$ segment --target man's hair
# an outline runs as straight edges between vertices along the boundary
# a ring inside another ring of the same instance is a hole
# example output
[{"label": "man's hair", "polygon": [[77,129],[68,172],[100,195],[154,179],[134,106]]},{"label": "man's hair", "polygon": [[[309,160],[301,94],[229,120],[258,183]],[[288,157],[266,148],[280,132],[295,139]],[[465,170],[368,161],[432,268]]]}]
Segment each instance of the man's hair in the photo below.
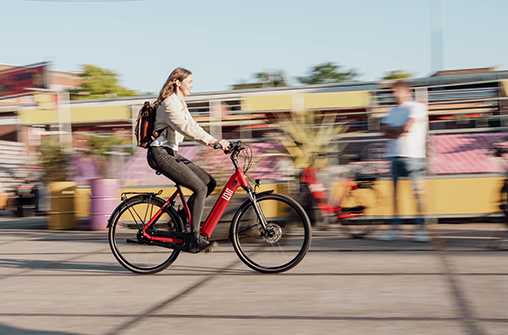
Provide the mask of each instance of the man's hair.
[{"label": "man's hair", "polygon": [[399,88],[404,88],[408,90],[411,90],[411,88],[406,81],[402,80],[396,80],[391,86],[392,89]]}]

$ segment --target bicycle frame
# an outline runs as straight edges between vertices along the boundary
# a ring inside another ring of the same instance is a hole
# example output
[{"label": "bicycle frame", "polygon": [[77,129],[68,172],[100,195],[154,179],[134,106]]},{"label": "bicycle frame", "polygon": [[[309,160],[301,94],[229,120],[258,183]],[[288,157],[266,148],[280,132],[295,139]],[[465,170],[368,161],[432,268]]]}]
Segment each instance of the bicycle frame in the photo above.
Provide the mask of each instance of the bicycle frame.
[{"label": "bicycle frame", "polygon": [[359,213],[355,214],[342,214],[342,209],[341,204],[346,195],[352,190],[354,190],[358,188],[357,184],[350,179],[348,179],[349,183],[347,184],[348,188],[341,198],[336,206],[330,203],[328,199],[328,195],[324,186],[322,182],[317,179],[316,175],[317,169],[313,168],[305,168],[303,176],[303,181],[307,184],[312,196],[317,202],[318,207],[324,215],[334,215],[336,219],[348,219],[362,216],[364,215]]},{"label": "bicycle frame", "polygon": [[[200,231],[208,237],[210,237],[237,189],[241,186],[251,195],[252,190],[250,188],[246,180],[244,172],[236,165],[236,171],[230,178],[220,195]],[[144,237],[152,241],[167,243],[181,244],[186,241],[176,237],[185,237],[189,233],[166,232],[164,237],[160,236],[154,236],[147,232],[155,224],[162,214],[165,208],[173,202],[178,195],[184,205],[184,209],[191,223],[191,216],[189,208],[185,200],[181,187],[176,185],[177,189],[169,199],[164,204],[154,216],[148,222],[143,229],[143,233]]]}]

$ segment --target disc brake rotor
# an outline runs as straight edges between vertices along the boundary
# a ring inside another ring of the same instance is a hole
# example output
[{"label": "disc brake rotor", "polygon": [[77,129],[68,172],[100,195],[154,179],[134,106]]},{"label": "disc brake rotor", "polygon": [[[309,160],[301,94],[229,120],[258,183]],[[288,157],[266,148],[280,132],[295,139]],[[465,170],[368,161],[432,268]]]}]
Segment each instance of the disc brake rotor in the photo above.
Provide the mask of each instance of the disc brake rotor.
[{"label": "disc brake rotor", "polygon": [[282,228],[278,225],[274,223],[269,223],[265,232],[263,235],[263,239],[267,242],[273,244],[279,242],[282,237]]}]

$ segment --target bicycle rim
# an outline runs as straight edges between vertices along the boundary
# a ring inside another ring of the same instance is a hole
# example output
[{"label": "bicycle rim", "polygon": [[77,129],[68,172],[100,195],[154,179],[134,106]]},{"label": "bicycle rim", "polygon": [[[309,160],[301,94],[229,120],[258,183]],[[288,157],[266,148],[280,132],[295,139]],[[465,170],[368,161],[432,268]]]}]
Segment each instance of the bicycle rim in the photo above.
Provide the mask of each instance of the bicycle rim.
[{"label": "bicycle rim", "polygon": [[257,271],[267,273],[275,273],[287,271],[297,265],[303,258],[307,252],[310,245],[311,237],[310,221],[301,206],[291,198],[276,193],[258,198],[258,202],[267,222],[268,229],[264,230],[257,216],[252,203],[243,206],[235,216],[231,230],[231,234],[235,250],[242,261],[251,268]]},{"label": "bicycle rim", "polygon": [[[109,230],[109,241],[112,252],[121,265],[131,271],[138,273],[155,273],[163,270],[176,260],[179,254],[178,250],[171,249],[163,247],[138,243],[137,234],[162,206],[164,202],[160,199],[147,197],[136,197],[128,200],[126,206],[121,207],[118,212],[114,215],[112,224]],[[181,231],[181,225],[175,221],[176,216],[165,210],[155,225],[159,229],[175,231]]]}]

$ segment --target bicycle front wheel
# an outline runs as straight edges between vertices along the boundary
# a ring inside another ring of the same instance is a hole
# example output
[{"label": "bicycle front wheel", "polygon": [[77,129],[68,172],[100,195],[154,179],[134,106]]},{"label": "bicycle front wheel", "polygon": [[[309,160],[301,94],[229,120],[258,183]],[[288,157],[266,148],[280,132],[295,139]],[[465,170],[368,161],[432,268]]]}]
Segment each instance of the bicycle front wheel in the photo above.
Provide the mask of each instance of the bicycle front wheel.
[{"label": "bicycle front wheel", "polygon": [[[129,199],[112,214],[111,223],[108,234],[109,243],[113,254],[120,264],[127,269],[136,273],[146,274],[155,273],[163,270],[176,260],[180,251],[159,246],[141,243],[138,240],[138,234],[155,214],[165,204],[163,199],[143,195],[134,197]],[[172,208],[168,207],[155,224],[158,229],[182,232],[182,227],[181,222]]]},{"label": "bicycle front wheel", "polygon": [[262,225],[255,210],[254,203],[244,203],[235,216],[230,229],[230,236],[235,250],[240,259],[250,268],[263,273],[278,273],[286,271],[297,265],[305,256],[310,246],[311,238],[311,228],[310,221],[304,210],[295,200],[280,194],[269,194],[258,197],[257,202],[267,222],[266,230]]}]

